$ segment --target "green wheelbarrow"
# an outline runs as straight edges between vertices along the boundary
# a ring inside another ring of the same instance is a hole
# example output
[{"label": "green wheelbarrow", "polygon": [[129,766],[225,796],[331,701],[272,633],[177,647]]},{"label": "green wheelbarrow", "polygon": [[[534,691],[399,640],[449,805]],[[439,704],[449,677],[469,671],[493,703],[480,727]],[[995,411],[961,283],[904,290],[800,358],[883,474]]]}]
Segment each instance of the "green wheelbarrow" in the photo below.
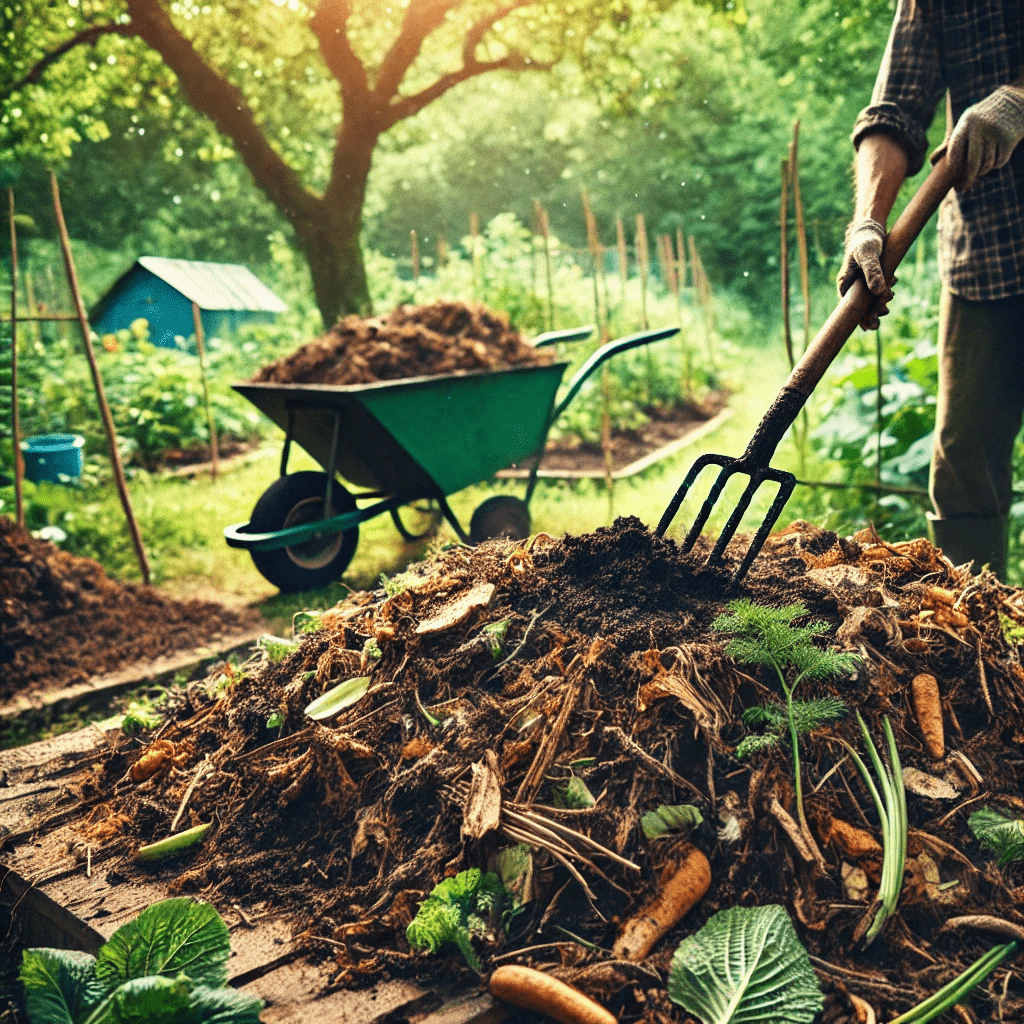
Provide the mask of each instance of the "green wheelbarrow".
[{"label": "green wheelbarrow", "polygon": [[[353,385],[245,383],[233,387],[285,431],[279,477],[258,499],[249,520],[223,529],[228,546],[248,549],[259,572],[282,591],[316,589],[338,580],[356,552],[360,524],[387,511],[403,539],[420,539],[401,522],[399,508],[431,500],[464,544],[503,536],[525,538],[530,532],[529,504],[549,430],[592,373],[612,355],[677,334],[678,326],[646,331],[610,341],[594,352],[571,378],[562,399],[554,401],[568,362]],[[447,503],[447,496],[490,477],[498,470],[533,459],[524,500],[505,494],[488,498],[475,511],[467,534]],[[291,444],[301,446],[325,471],[287,472]],[[532,340],[535,347],[586,338],[593,327],[550,332]],[[350,491],[337,482],[337,474],[362,491]]]}]

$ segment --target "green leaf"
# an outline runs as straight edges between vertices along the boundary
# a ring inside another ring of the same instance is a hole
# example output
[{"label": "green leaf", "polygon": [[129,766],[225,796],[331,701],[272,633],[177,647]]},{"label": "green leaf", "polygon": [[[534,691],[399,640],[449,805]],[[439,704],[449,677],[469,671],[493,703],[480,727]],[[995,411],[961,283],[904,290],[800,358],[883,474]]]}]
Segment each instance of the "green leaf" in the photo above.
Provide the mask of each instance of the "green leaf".
[{"label": "green leaf", "polygon": [[970,814],[968,821],[969,826],[982,847],[996,854],[998,858],[998,867],[1024,858],[1024,821],[1008,817],[989,807],[984,807]]},{"label": "green leaf", "polygon": [[47,948],[33,948],[23,951],[20,979],[24,989],[27,1010],[32,1024],[78,1024],[103,997],[104,991],[97,981],[95,967],[97,959],[88,953]]},{"label": "green leaf", "polygon": [[190,994],[190,1007],[200,1024],[258,1024],[260,1011],[263,1007],[263,1001],[256,997],[246,995],[231,988],[212,988],[205,986],[194,986]]},{"label": "green leaf", "polygon": [[706,1024],[811,1024],[824,1002],[808,957],[783,906],[772,905],[752,908],[734,907],[715,914],[698,933],[682,940],[673,958],[668,983],[669,998]]},{"label": "green leaf", "polygon": [[752,734],[745,737],[737,746],[735,752],[736,758],[741,760],[754,754],[777,747],[780,739],[780,733],[771,732],[762,734]]},{"label": "green leaf", "polygon": [[198,1019],[189,1012],[189,991],[192,984],[187,976],[173,977],[154,975],[131,979],[119,985],[93,1013],[85,1024],[189,1024]]},{"label": "green leaf", "polygon": [[214,986],[224,985],[227,980],[227,961],[230,954],[230,941],[227,927],[213,906],[182,898],[160,901],[145,909],[132,921],[120,927],[99,951],[96,968],[97,977],[109,989],[126,981],[151,975],[175,976],[182,972],[196,983]]},{"label": "green leaf", "polygon": [[275,663],[281,662],[298,647],[298,641],[263,634],[257,641],[257,646],[265,651],[270,662]]},{"label": "green leaf", "polygon": [[674,833],[688,833],[701,824],[704,820],[696,805],[660,805],[656,810],[644,814],[641,819],[641,827],[647,840],[653,840]]},{"label": "green leaf", "polygon": [[280,711],[272,713],[267,719],[266,724],[267,729],[273,729],[278,728],[284,724],[285,717]]},{"label": "green leaf", "polygon": [[173,835],[152,844],[141,846],[136,855],[137,859],[144,861],[153,861],[174,855],[201,842],[205,835],[212,826],[212,822],[202,823],[182,832]]},{"label": "green leaf", "polygon": [[584,809],[595,805],[596,800],[583,780],[577,776],[572,775],[564,787],[552,787],[553,802],[555,806],[573,809]]},{"label": "green leaf", "polygon": [[365,695],[370,683],[370,676],[353,678],[345,681],[332,688],[310,703],[305,709],[305,714],[313,720],[318,721],[329,718],[355,703]]}]

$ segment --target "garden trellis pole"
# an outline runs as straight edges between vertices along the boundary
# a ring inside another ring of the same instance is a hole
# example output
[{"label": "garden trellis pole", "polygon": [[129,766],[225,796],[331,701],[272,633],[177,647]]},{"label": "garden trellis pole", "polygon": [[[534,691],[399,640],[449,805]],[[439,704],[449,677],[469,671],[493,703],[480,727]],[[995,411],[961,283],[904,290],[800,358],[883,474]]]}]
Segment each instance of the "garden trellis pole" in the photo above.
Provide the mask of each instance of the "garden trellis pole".
[{"label": "garden trellis pole", "polygon": [[51,171],[50,178],[53,204],[67,277],[74,302],[107,439],[115,480],[138,562],[143,582],[148,585],[150,581],[150,571],[137,521],[134,514],[117,445],[116,432],[92,345],[88,320],[81,294],[71,251],[70,242],[61,205],[56,175]]},{"label": "garden trellis pole", "polygon": [[13,188],[8,186],[8,198],[11,256],[11,312],[10,316],[11,334],[11,422],[14,468],[16,522],[18,526],[24,527],[25,523],[22,488],[24,464],[20,446],[20,435],[17,378],[17,303],[18,269],[17,242]]},{"label": "garden trellis pole", "polygon": [[641,313],[643,330],[649,329],[647,310],[647,290],[649,274],[649,254],[644,215],[639,212],[636,216],[636,228],[635,243],[641,281]]},{"label": "garden trellis pole", "polygon": [[545,267],[548,301],[548,329],[554,329],[554,315],[553,282],[551,259],[549,221],[547,212],[539,201],[535,199],[534,204],[539,233],[543,239],[544,247]]},{"label": "garden trellis pole", "polygon": [[805,222],[799,183],[798,145],[800,121],[796,120],[793,127],[793,136],[790,149],[789,182],[793,195],[799,266],[803,304],[804,336],[803,351],[806,351],[810,341],[810,308],[808,252]]},{"label": "garden trellis pole", "polygon": [[420,256],[417,233],[415,229],[410,229],[410,241],[411,259],[414,284],[418,285],[420,274]]},{"label": "garden trellis pole", "polygon": [[205,340],[201,314],[197,303],[193,299],[192,304],[193,321],[200,367],[204,401],[207,419],[211,450],[211,477],[216,480],[219,470],[219,458],[218,441],[209,396],[205,357]]},{"label": "garden trellis pole", "polygon": [[629,273],[628,258],[624,226],[621,215],[616,216],[616,235],[618,266],[619,271],[623,317],[625,313],[626,293]]},{"label": "garden trellis pole", "polygon": [[791,372],[795,365],[790,318],[789,246],[788,241],[788,203],[789,181],[789,163],[787,159],[780,162],[781,191],[780,196],[780,272],[781,306],[785,348]]}]

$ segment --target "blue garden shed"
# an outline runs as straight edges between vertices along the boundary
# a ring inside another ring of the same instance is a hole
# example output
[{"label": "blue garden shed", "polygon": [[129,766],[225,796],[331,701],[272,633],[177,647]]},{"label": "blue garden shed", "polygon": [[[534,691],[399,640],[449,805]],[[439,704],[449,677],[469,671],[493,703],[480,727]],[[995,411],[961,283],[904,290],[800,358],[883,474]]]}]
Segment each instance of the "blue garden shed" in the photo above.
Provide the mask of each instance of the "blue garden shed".
[{"label": "blue garden shed", "polygon": [[94,307],[90,319],[93,329],[102,336],[127,328],[138,318],[148,320],[151,342],[162,347],[175,347],[177,335],[187,338],[195,334],[192,301],[198,305],[205,335],[225,336],[244,323],[271,323],[275,316],[286,309],[285,304],[245,266],[148,256],[138,258],[131,268],[118,279]]}]

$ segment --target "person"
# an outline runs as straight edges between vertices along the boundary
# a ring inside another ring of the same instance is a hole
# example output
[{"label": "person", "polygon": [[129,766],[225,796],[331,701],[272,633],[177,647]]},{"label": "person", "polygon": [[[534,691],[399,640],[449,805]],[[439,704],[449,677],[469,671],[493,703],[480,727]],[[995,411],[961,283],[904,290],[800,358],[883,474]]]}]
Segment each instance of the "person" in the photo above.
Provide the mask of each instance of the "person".
[{"label": "person", "polygon": [[945,153],[955,184],[939,209],[939,264],[942,286],[939,315],[939,387],[929,488],[934,510],[929,516],[933,540],[956,565],[973,561],[975,573],[987,564],[1005,580],[1014,442],[1024,414],[1024,148],[1018,145],[1024,136],[1024,49],[1021,2],[1014,0],[900,0],[869,105],[858,116],[853,131],[856,200],[837,283],[841,296],[862,275],[877,301],[860,326],[876,330],[893,294],[879,263],[888,218],[903,180],[921,169],[927,148],[926,134],[942,95],[946,96],[947,139],[932,157],[933,163]]}]

